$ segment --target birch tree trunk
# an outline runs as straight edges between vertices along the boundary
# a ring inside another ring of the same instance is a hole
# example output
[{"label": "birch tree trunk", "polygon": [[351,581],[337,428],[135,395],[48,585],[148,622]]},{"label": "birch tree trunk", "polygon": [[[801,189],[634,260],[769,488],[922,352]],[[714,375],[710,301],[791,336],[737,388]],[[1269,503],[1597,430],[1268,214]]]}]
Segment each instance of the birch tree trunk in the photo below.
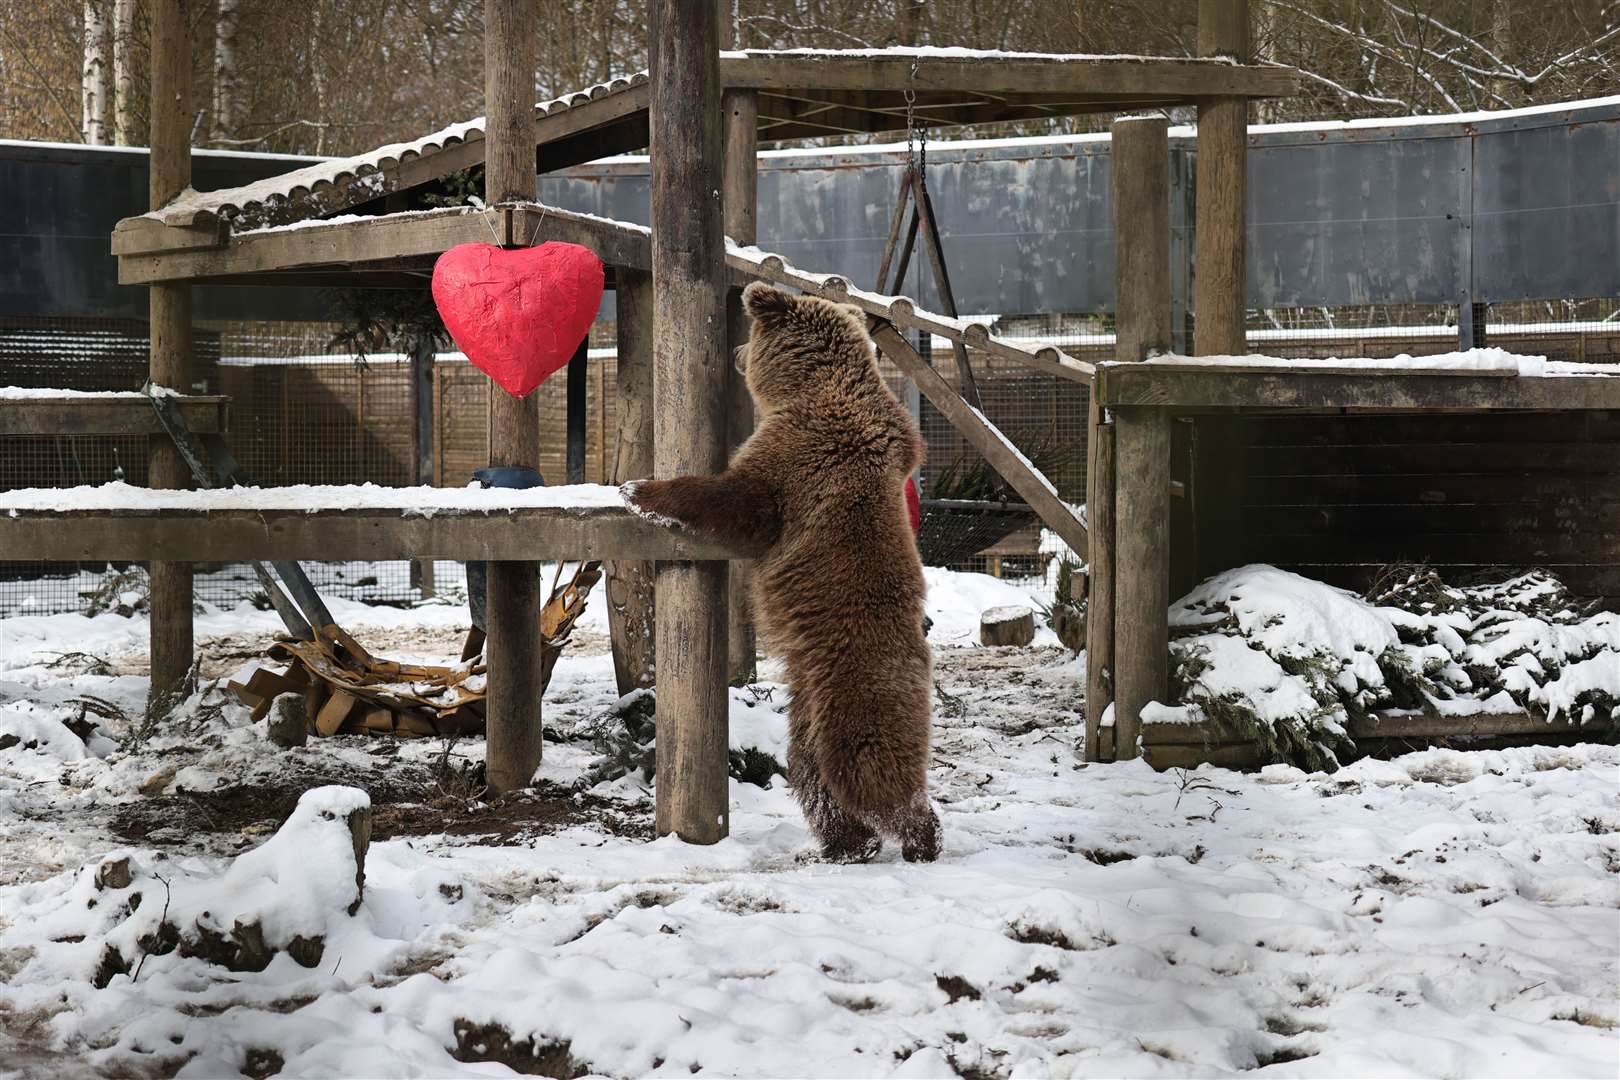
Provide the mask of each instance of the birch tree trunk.
[{"label": "birch tree trunk", "polygon": [[82,93],[81,134],[86,145],[106,145],[108,141],[106,119],[110,65],[111,28],[106,15],[105,0],[85,0],[83,11],[84,41],[81,89]]},{"label": "birch tree trunk", "polygon": [[217,140],[228,140],[237,137],[240,117],[240,106],[237,49],[239,0],[218,0],[214,56],[213,85],[213,137]]},{"label": "birch tree trunk", "polygon": [[140,141],[136,138],[134,101],[136,84],[134,74],[133,55],[136,9],[136,0],[115,0],[112,48],[113,55],[115,128],[114,140],[117,145],[133,145]]}]

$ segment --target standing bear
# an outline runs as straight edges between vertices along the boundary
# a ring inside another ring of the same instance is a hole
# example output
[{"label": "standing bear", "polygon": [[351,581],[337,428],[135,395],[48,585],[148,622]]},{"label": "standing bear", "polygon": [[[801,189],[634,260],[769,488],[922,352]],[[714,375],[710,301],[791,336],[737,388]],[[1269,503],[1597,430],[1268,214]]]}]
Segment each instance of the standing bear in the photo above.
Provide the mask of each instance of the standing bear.
[{"label": "standing bear", "polygon": [[931,654],[923,631],[925,584],[902,487],[922,458],[918,428],[877,373],[874,346],[858,310],[755,282],[743,292],[743,303],[752,321],[750,340],[737,354],[756,407],[758,426],[723,474],[630,482],[624,486],[625,502],[640,513],[727,540],[765,544],[755,575],[755,609],[765,641],[784,658],[791,697],[788,779],[829,861],[867,861],[880,850],[883,834],[899,838],[907,861],[933,861],[940,850],[940,824],[926,793],[931,717]]}]

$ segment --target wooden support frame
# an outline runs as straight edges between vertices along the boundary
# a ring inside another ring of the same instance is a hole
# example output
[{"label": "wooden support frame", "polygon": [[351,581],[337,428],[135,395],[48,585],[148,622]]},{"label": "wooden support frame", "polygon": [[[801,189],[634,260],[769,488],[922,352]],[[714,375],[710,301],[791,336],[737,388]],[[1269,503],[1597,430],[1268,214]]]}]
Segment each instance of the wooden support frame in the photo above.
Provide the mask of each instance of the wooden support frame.
[{"label": "wooden support frame", "polygon": [[[721,199],[723,153],[717,11],[714,3],[654,0],[650,14],[651,124],[655,136],[651,162],[655,476],[720,473],[726,462],[726,254]],[[659,835],[675,834],[692,843],[715,843],[729,833],[726,565],[716,562],[659,562],[656,581],[657,633],[658,745],[655,819]]]},{"label": "wooden support frame", "polygon": [[[34,396],[18,398],[0,398],[0,436],[60,436],[93,435],[121,436],[162,435],[163,431],[149,400],[144,394],[133,392],[119,395],[65,395],[61,397]],[[218,434],[228,430],[230,398],[216,395],[190,395],[177,398],[175,402],[189,429],[196,434]]]},{"label": "wooden support frame", "polygon": [[1076,554],[1084,557],[1088,550],[1088,534],[1074,513],[1058,496],[1048,480],[1029,464],[982,413],[968,405],[961,397],[912,347],[892,325],[874,322],[871,326],[871,334],[879,349],[911,379],[919,389],[963,436],[1019,494],[1049,528],[1053,529]]},{"label": "wooden support frame", "polygon": [[1113,685],[1115,634],[1115,482],[1116,470],[1113,423],[1105,422],[1104,409],[1093,394],[1089,407],[1087,497],[1087,527],[1089,543],[1087,577],[1086,642],[1087,646],[1084,753],[1087,761],[1101,761],[1103,752],[1100,727],[1104,713],[1113,702]]},{"label": "wooden support frame", "polygon": [[[1197,164],[1195,212],[1194,351],[1202,355],[1246,355],[1246,326],[1247,96],[1240,91],[1221,91],[1200,101],[1197,112]],[[1199,0],[1197,50],[1201,57],[1245,63],[1249,49],[1248,0]]]}]

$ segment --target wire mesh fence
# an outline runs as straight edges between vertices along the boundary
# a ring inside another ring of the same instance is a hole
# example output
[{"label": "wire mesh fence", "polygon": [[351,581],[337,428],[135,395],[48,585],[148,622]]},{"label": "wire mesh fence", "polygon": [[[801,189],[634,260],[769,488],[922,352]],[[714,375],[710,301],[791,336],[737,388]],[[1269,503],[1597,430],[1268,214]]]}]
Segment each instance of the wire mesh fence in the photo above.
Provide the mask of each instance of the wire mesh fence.
[{"label": "wire mesh fence", "polygon": [[[416,405],[409,362],[398,354],[375,354],[364,364],[327,353],[332,328],[323,324],[218,324],[197,328],[195,386],[231,396],[231,448],[247,472],[263,484],[417,483]],[[1381,357],[1455,352],[1461,335],[1457,305],[1410,305],[1252,312],[1247,335],[1251,352],[1282,357]],[[0,327],[0,381],[14,385],[89,390],[137,390],[148,370],[145,325],[133,320],[9,319]],[[986,414],[1054,484],[1061,498],[1076,505],[1085,502],[1088,392],[1084,385],[977,355],[971,360]],[[1475,342],[1514,352],[1586,363],[1620,363],[1620,297],[1478,305],[1468,313]],[[122,478],[144,485],[147,447],[141,437],[0,437],[0,488],[75,486]],[[431,453],[426,483],[464,485],[488,459],[489,381],[457,353],[438,356],[431,381]],[[127,564],[0,562],[0,616],[114,608],[142,589],[141,568]],[[881,366],[893,390],[914,409],[928,447],[920,485],[924,498],[1020,503],[955,429],[896,369]],[[611,482],[617,425],[617,368],[611,323],[597,325],[587,367],[585,480]],[[314,585],[329,595],[376,603],[409,604],[424,598],[421,580],[406,562],[308,563]],[[1088,362],[1110,359],[1114,348],[1111,322],[1103,316],[1047,315],[995,319],[993,333],[1026,342],[1051,343]],[[954,567],[1017,577],[1045,576],[1057,547],[1033,519]],[[539,388],[542,437],[541,473],[554,484],[565,480],[566,377],[560,373]],[[247,567],[198,567],[197,599],[219,605],[264,601]],[[953,387],[959,379],[950,346],[944,339],[920,339],[916,345]],[[433,579],[441,592],[465,588],[458,564],[438,563]]]}]

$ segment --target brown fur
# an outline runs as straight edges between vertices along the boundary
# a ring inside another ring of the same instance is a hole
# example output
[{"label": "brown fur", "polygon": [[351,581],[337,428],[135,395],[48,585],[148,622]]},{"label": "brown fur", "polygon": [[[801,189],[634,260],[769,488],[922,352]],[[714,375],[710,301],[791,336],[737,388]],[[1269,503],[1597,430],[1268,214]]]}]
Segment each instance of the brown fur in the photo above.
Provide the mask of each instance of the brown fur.
[{"label": "brown fur", "polygon": [[626,486],[626,498],[638,509],[720,537],[768,543],[755,575],[756,607],[765,638],[784,658],[791,690],[789,780],[829,859],[864,860],[877,852],[881,833],[900,837],[905,858],[932,860],[939,850],[939,824],[925,793],[931,718],[931,655],[922,630],[925,584],[903,497],[904,478],[921,462],[922,442],[914,423],[881,379],[862,315],[854,309],[755,282],[743,293],[753,330],[738,358],[757,408],[758,428],[720,476],[637,482]]}]

